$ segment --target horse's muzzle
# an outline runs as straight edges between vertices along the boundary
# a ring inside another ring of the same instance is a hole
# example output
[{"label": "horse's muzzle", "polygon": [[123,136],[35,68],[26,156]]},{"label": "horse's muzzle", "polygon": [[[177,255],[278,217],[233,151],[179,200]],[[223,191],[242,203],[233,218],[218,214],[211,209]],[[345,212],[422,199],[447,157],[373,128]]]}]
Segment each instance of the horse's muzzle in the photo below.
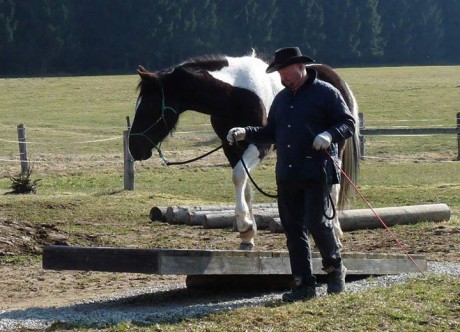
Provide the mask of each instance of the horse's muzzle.
[{"label": "horse's muzzle", "polygon": [[152,155],[152,151],[151,148],[146,147],[145,144],[139,144],[139,140],[134,139],[130,139],[129,146],[130,153],[134,160],[138,161],[145,160],[149,159]]},{"label": "horse's muzzle", "polygon": [[131,150],[131,156],[132,156],[134,160],[139,161],[145,160],[149,159],[152,155],[152,151],[150,150],[151,151],[135,152],[133,153]]}]

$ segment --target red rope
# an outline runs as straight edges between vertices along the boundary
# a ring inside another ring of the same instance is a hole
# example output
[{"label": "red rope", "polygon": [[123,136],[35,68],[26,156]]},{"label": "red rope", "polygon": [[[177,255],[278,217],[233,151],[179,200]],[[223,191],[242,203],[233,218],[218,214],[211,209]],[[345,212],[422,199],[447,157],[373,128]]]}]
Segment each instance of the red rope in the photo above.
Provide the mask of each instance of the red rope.
[{"label": "red rope", "polygon": [[376,212],[368,201],[359,190],[353,182],[337,163],[331,156],[327,150],[325,150],[329,157],[340,170],[341,172],[352,186],[371,210],[376,217],[390,234],[396,242],[398,245],[416,267],[423,276],[425,276],[425,275],[422,270],[400,241],[394,233],[385,223],[381,218]]}]

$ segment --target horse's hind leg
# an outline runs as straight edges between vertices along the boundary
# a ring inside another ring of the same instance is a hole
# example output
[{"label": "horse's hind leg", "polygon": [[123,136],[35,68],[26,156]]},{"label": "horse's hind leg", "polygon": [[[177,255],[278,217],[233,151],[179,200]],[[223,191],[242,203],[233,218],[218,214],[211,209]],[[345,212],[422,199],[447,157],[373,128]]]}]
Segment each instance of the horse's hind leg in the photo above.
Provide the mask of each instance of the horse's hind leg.
[{"label": "horse's hind leg", "polygon": [[[235,186],[236,204],[235,208],[236,224],[237,228],[240,233],[241,242],[239,249],[244,250],[251,250],[254,245],[254,237],[256,233],[257,227],[252,214],[252,194],[250,186],[247,182],[248,178],[245,170],[240,160],[235,167],[234,166],[232,179]],[[248,170],[253,169],[259,162],[259,151],[254,145],[250,145],[243,155],[243,159]]]}]

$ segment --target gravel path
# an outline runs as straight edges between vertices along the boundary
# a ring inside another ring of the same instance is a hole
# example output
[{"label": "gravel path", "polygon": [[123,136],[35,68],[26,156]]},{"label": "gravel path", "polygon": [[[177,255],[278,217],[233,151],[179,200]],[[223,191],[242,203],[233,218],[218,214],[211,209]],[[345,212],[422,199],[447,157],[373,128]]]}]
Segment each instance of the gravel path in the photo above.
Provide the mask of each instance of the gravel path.
[{"label": "gravel path", "polygon": [[[42,330],[57,322],[73,324],[91,325],[114,324],[132,321],[140,323],[150,324],[160,321],[175,321],[181,318],[207,314],[227,309],[255,306],[267,302],[280,300],[282,292],[264,293],[250,293],[246,292],[234,293],[219,292],[217,295],[210,292],[187,290],[183,283],[171,283],[170,285],[161,287],[147,287],[119,294],[111,297],[101,297],[75,303],[69,306],[40,308],[31,308],[19,310],[8,310],[0,311],[0,331],[12,331],[22,329],[33,329]],[[404,274],[393,276],[386,276],[347,282],[347,293],[353,293],[359,292],[370,287],[385,287],[405,282],[415,274]],[[447,274],[460,276],[460,263],[448,263],[428,262],[428,273]],[[325,295],[326,290],[324,285],[317,289],[319,296]]]}]

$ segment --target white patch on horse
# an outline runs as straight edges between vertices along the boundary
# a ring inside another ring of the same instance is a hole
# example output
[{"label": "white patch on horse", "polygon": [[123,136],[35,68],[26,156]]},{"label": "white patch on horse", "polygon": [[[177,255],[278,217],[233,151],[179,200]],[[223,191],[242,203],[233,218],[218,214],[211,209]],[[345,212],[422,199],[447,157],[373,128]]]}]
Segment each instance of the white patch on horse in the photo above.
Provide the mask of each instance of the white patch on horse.
[{"label": "white patch on horse", "polygon": [[225,67],[218,71],[209,72],[213,77],[224,82],[236,87],[247,89],[255,93],[261,100],[265,107],[266,115],[267,115],[274,97],[283,87],[278,73],[267,74],[265,71],[267,67],[266,63],[259,59],[251,56],[246,56],[244,57],[226,57],[229,64],[229,66]]}]

